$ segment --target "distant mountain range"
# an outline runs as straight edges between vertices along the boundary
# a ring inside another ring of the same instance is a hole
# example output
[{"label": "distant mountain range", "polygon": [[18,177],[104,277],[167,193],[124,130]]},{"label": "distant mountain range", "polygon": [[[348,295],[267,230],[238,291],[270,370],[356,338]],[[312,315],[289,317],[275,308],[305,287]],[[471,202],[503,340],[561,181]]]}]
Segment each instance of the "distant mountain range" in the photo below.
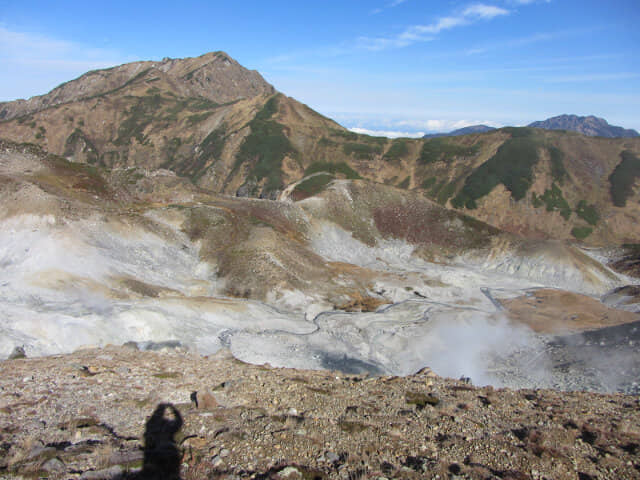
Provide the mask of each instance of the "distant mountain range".
[{"label": "distant mountain range", "polygon": [[611,138],[621,138],[636,137],[640,136],[638,132],[632,129],[625,129],[621,127],[610,125],[605,119],[592,116],[586,116],[566,115],[566,114],[546,119],[548,120],[534,122],[529,125],[529,127],[546,129],[551,130],[564,130],[575,131],[588,136],[595,136]]},{"label": "distant mountain range", "polygon": [[422,138],[431,138],[451,136],[465,135],[469,134],[484,133],[490,131],[495,130],[495,128],[490,126],[482,125],[474,125],[455,130],[447,133],[443,133],[427,134]]},{"label": "distant mountain range", "polygon": [[[537,121],[528,125],[528,127],[550,130],[559,130],[574,131],[587,136],[593,136],[609,138],[622,138],[639,137],[640,135],[636,130],[610,125],[605,119],[593,116],[581,116],[565,114],[549,118],[543,121]],[[446,133],[425,134],[424,138],[431,138],[464,135],[478,133],[484,133],[496,129],[485,125],[475,125],[459,129]]]}]

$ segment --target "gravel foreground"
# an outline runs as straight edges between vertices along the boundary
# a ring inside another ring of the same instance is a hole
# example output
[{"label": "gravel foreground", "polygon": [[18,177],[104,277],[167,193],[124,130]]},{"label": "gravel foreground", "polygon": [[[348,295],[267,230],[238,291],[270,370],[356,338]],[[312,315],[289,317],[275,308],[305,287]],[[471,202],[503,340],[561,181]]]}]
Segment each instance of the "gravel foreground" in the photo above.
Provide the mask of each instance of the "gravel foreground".
[{"label": "gravel foreground", "polygon": [[351,375],[327,371],[307,371],[251,365],[237,361],[226,351],[208,358],[180,350],[142,351],[124,346],[82,350],[68,355],[0,361],[0,478],[101,479],[165,478],[198,479],[389,479],[393,478],[546,479],[640,479],[640,397],[546,390],[515,390],[475,387],[463,381],[442,378],[427,369],[406,377]]}]

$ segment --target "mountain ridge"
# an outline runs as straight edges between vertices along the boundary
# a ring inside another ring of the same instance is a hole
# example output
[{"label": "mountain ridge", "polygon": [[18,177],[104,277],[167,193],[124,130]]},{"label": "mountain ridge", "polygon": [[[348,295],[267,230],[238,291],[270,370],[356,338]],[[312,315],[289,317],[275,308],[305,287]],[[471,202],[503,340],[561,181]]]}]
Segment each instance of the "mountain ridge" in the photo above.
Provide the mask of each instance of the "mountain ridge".
[{"label": "mountain ridge", "polygon": [[533,122],[527,126],[534,128],[540,128],[550,130],[561,130],[574,131],[589,136],[596,136],[608,138],[627,138],[640,136],[638,132],[632,129],[625,129],[622,127],[610,125],[606,120],[592,115],[586,116],[580,116],[572,114],[562,114],[562,115],[551,117],[545,120]]},{"label": "mountain ridge", "polygon": [[424,138],[432,138],[463,135],[478,133],[484,133],[490,131],[496,130],[496,128],[492,127],[482,124],[473,125],[454,130],[450,132],[440,132],[431,134],[427,134],[422,137]]},{"label": "mountain ridge", "polygon": [[57,88],[26,106],[24,101],[1,104],[6,119],[0,122],[0,137],[19,143],[32,143],[72,161],[109,169],[136,168],[148,171],[167,169],[201,187],[221,194],[277,199],[286,189],[291,189],[290,200],[298,200],[321,193],[334,179],[359,178],[420,193],[442,205],[462,212],[497,227],[524,236],[578,240],[596,245],[640,242],[640,218],[636,208],[640,195],[634,181],[640,177],[640,143],[637,138],[615,139],[577,135],[559,131],[511,127],[451,137],[416,139],[376,137],[351,132],[303,104],[277,91],[257,73],[246,69],[220,51],[198,57],[134,63],[88,73]]},{"label": "mountain ridge", "polygon": [[[246,69],[224,52],[217,51],[207,53],[200,56],[180,59],[165,58],[160,61],[137,61],[103,69],[89,71],[75,79],[62,83],[46,94],[8,102],[0,102],[0,120],[7,120],[34,113],[63,104],[105,94],[124,87],[138,77],[152,71],[165,74],[174,81],[178,79],[182,80],[182,85],[172,85],[184,96],[200,96],[219,103],[224,103],[261,94],[275,94],[275,88],[267,83],[257,71]],[[211,82],[211,75],[216,75],[215,82]],[[226,70],[223,75],[218,75],[222,70]]]}]

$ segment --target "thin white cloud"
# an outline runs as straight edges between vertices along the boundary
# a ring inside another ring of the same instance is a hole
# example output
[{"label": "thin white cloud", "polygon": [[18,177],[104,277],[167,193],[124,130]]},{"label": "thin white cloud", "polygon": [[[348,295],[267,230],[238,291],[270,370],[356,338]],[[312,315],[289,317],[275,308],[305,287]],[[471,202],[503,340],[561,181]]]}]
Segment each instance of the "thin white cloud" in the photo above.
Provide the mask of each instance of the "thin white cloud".
[{"label": "thin white cloud", "polygon": [[104,68],[134,60],[137,58],[123,56],[117,51],[105,48],[97,48],[66,40],[46,36],[41,34],[13,30],[0,24],[0,62],[6,75],[0,76],[0,100],[11,100],[45,93],[57,85],[92,69]]},{"label": "thin white cloud", "polygon": [[[391,138],[405,137],[412,138],[419,138],[423,136],[427,133],[443,133],[474,125],[485,125],[499,128],[504,125],[490,120],[472,120],[464,119],[460,120],[446,119],[425,119],[388,120],[382,125],[363,125],[363,120],[361,119],[356,122],[350,121],[347,117],[341,121],[351,131],[357,133],[375,136],[383,136]],[[358,126],[351,126],[355,123]]]},{"label": "thin white cloud", "polygon": [[424,42],[432,40],[436,35],[444,31],[458,27],[470,25],[479,21],[488,20],[510,14],[509,10],[492,5],[478,3],[467,6],[457,14],[442,17],[429,24],[423,25],[416,25],[410,26],[400,33],[391,37],[359,37],[356,42],[357,47],[372,51],[378,51],[393,48],[402,48],[420,42]]},{"label": "thin white cloud", "polygon": [[480,4],[475,4],[466,8],[463,12],[463,16],[466,18],[471,18],[475,17],[483,19],[491,19],[498,16],[506,15],[510,12],[508,10],[498,7],[490,5]]}]

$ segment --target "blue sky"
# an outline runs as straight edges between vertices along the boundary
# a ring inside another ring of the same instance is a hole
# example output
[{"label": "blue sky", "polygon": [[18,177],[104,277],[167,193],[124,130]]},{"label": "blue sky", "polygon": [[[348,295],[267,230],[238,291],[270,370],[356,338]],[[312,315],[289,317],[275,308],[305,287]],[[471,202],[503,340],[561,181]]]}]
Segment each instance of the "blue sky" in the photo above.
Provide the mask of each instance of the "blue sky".
[{"label": "blue sky", "polygon": [[593,114],[606,118],[610,123],[640,130],[640,0],[533,0],[431,1],[425,0],[259,1],[155,2],[19,1],[0,0],[0,100],[10,100],[45,93],[60,83],[95,68],[106,67],[130,61],[199,55],[209,51],[224,50],[246,67],[257,70],[278,89],[348,127],[394,135],[449,130],[470,124],[521,125],[562,113]]}]

